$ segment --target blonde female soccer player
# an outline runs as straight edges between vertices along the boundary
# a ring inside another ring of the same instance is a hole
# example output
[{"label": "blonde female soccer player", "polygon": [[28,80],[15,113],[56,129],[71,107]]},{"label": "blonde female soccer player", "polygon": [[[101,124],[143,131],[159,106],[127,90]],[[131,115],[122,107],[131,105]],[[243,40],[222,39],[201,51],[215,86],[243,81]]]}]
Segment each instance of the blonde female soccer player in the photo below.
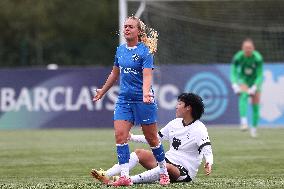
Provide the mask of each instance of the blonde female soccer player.
[{"label": "blonde female soccer player", "polygon": [[123,32],[126,40],[126,44],[122,44],[117,49],[113,69],[103,87],[97,90],[97,92],[93,100],[96,101],[102,98],[105,93],[112,87],[116,80],[120,79],[120,90],[114,113],[114,121],[115,137],[117,150],[117,154],[121,175],[119,179],[111,185],[118,186],[129,186],[133,184],[129,176],[129,163],[130,153],[127,139],[131,127],[135,124],[141,125],[144,135],[152,150],[153,155],[157,161],[160,168],[160,184],[165,185],[169,184],[169,176],[166,168],[165,155],[162,144],[160,142],[157,136],[157,104],[155,103],[154,94],[152,87],[152,81],[154,65],[153,56],[157,49],[157,33],[153,30],[149,30],[152,38],[149,38],[145,32],[145,24],[139,19],[133,16],[126,18]]}]

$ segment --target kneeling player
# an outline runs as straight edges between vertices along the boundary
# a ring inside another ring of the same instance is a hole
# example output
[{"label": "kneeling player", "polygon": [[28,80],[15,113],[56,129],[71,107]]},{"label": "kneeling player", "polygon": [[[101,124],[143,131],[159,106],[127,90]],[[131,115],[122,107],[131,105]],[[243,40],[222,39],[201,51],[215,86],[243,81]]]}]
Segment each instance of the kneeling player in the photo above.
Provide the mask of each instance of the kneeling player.
[{"label": "kneeling player", "polygon": [[[203,123],[199,120],[204,112],[204,105],[202,100],[199,96],[192,93],[183,93],[178,96],[178,102],[176,108],[176,116],[177,118],[171,121],[164,127],[158,133],[160,140],[168,140],[170,144],[170,149],[165,153],[167,165],[166,163],[171,182],[191,182],[195,177],[204,156],[205,159],[205,164],[204,166],[206,175],[211,174],[211,167],[213,163],[213,157],[211,145],[206,127]],[[147,183],[157,181],[159,180],[159,173],[160,169],[157,165],[156,159],[151,151],[142,149],[138,149],[130,154],[129,164],[130,170],[139,163],[148,170],[140,174],[136,175],[130,177],[133,183]],[[91,173],[93,177],[108,185],[112,180],[109,178],[120,173],[120,166],[116,163],[114,166],[106,171],[93,169]],[[147,143],[143,135],[135,135],[131,134],[128,140],[136,142]]]}]

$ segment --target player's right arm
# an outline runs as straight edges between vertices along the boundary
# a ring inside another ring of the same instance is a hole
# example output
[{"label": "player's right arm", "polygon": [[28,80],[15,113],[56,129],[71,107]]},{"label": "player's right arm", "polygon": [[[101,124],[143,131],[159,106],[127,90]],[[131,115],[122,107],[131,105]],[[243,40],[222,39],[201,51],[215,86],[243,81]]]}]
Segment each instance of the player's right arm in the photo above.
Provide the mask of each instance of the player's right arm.
[{"label": "player's right arm", "polygon": [[[160,141],[169,140],[169,129],[168,129],[171,122],[170,122],[158,132],[158,137]],[[128,139],[130,141],[136,142],[139,143],[148,143],[147,140],[146,140],[144,135],[134,135],[131,133],[130,132]]]},{"label": "player's right arm", "polygon": [[120,71],[118,57],[118,52],[120,47],[118,47],[116,51],[116,53],[114,59],[114,65],[112,70],[107,79],[105,83],[101,89],[96,89],[95,93],[96,91],[94,98],[93,96],[93,101],[95,101],[95,102],[101,99],[106,92],[111,88],[118,79],[120,74]]},{"label": "player's right arm", "polygon": [[[140,143],[148,143],[144,135],[135,135],[131,133],[129,133],[129,135],[128,140],[133,142]],[[165,140],[159,136],[161,135],[157,135],[160,141],[161,141]]]},{"label": "player's right arm", "polygon": [[120,70],[119,67],[115,66],[113,66],[113,68],[107,79],[105,83],[101,89],[97,89],[96,92],[95,97],[94,95],[93,101],[97,101],[102,98],[105,93],[109,90],[118,79],[120,74]]},{"label": "player's right arm", "polygon": [[238,67],[240,55],[241,52],[237,52],[239,53],[235,54],[232,60],[231,67],[230,78],[232,85],[232,87],[235,93],[239,93],[240,92],[240,88],[238,84]]}]

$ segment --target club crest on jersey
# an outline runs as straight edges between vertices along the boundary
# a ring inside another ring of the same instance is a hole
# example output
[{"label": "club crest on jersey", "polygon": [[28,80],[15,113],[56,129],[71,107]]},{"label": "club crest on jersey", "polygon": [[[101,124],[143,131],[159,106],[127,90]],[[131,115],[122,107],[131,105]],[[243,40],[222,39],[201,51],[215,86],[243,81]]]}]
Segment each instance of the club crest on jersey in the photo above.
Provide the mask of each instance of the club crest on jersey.
[{"label": "club crest on jersey", "polygon": [[173,146],[175,150],[179,150],[178,149],[181,144],[181,140],[174,137],[173,139],[172,146]]},{"label": "club crest on jersey", "polygon": [[139,59],[139,55],[137,54],[133,54],[132,57],[133,61],[138,61]]}]

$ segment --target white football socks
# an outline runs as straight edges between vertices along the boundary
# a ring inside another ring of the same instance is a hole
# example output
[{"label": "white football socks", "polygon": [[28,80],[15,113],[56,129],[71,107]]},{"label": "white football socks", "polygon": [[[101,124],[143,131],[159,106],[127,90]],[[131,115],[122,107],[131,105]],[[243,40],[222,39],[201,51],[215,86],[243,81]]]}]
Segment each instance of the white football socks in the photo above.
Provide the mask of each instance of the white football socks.
[{"label": "white football socks", "polygon": [[248,125],[248,121],[246,117],[241,117],[240,119],[241,125]]},{"label": "white football socks", "polygon": [[158,165],[160,169],[160,172],[158,173],[163,174],[169,175],[168,174],[166,166],[166,162],[164,159],[162,162],[158,162]]},{"label": "white football socks", "polygon": [[[139,161],[138,157],[135,152],[132,152],[130,155],[129,163],[128,164],[129,168],[127,169],[131,170],[132,169],[136,166]],[[117,174],[121,173],[121,168],[119,164],[115,164],[115,165],[106,171],[106,175],[110,177],[115,175],[119,175]],[[128,170],[128,174],[129,176],[129,172]]]},{"label": "white football socks", "polygon": [[123,163],[125,164],[121,164],[119,165],[121,170],[121,176],[124,176],[129,177],[129,163]]},{"label": "white football socks", "polygon": [[120,166],[119,164],[114,164],[116,165],[112,165],[114,166],[112,167],[106,171],[106,175],[110,177],[116,175],[120,174],[121,171]]},{"label": "white football socks", "polygon": [[150,170],[148,170],[144,172],[137,175],[132,176],[130,177],[134,184],[135,183],[149,183],[154,182],[159,180],[160,176],[160,167],[158,166]]}]

